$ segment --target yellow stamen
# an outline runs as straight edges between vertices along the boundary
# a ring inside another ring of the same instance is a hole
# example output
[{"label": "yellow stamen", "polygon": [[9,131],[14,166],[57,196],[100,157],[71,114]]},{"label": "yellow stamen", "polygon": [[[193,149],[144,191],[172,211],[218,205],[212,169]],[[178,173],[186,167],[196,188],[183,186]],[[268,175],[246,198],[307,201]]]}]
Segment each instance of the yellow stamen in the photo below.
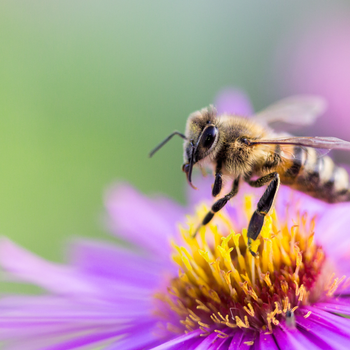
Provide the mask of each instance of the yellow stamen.
[{"label": "yellow stamen", "polygon": [[251,249],[253,252],[257,252],[258,250],[258,246],[259,248],[261,241],[260,243],[260,239],[258,239],[254,241],[251,243]]},{"label": "yellow stamen", "polygon": [[209,325],[204,323],[200,321],[198,321],[198,324],[204,328],[210,329],[210,326]]},{"label": "yellow stamen", "polygon": [[[280,284],[281,286],[282,291],[286,294],[288,293],[288,288],[289,288],[288,284],[285,280],[281,280]],[[298,284],[297,287],[298,289]]]},{"label": "yellow stamen", "polygon": [[252,303],[248,303],[249,310],[246,306],[244,306],[244,310],[251,316],[254,317],[255,315],[254,309],[253,308],[251,304]]},{"label": "yellow stamen", "polygon": [[[322,248],[315,243],[315,219],[309,220],[306,214],[302,216],[298,213],[294,220],[295,224],[291,227],[279,221],[276,210],[267,215],[259,237],[248,246],[247,228],[239,229],[241,233],[237,233],[235,225],[223,210],[218,213],[209,225],[202,227],[194,239],[192,235],[199,222],[209,209],[203,205],[197,211],[199,216],[188,219],[188,228],[179,227],[183,243],[171,242],[173,249],[172,259],[180,269],[178,275],[170,279],[167,291],[155,295],[156,302],[167,305],[168,311],[177,313],[180,321],[171,326],[164,323],[164,327],[172,332],[202,330],[201,336],[206,336],[215,331],[221,339],[228,335],[221,331],[222,327],[251,329],[260,332],[273,333],[275,327],[285,320],[292,322],[293,318],[289,319],[299,305],[309,305],[323,293],[319,291],[307,290],[309,285],[315,286],[316,278],[324,278],[321,270],[326,258]],[[345,276],[339,278],[333,274],[322,295],[333,296],[344,282]],[[249,220],[253,210],[252,197],[246,197],[244,210]],[[157,317],[167,317],[168,312],[157,312]],[[250,253],[249,249],[258,254],[256,258]],[[255,344],[252,340],[245,344]],[[310,311],[304,317],[310,317]]]},{"label": "yellow stamen", "polygon": [[236,316],[235,318],[237,326],[240,328],[248,328],[250,327],[247,316],[244,316],[245,323],[241,320],[239,316]]},{"label": "yellow stamen", "polygon": [[269,276],[270,276],[269,270],[268,272],[267,270],[266,274],[262,274],[261,278],[262,276],[262,278],[266,283],[268,287],[271,287],[272,285],[271,281]]},{"label": "yellow stamen", "polygon": [[215,330],[216,333],[218,333],[218,337],[223,338],[228,338],[229,336],[225,333],[222,332],[218,330]]},{"label": "yellow stamen", "polygon": [[296,258],[296,269],[294,274],[294,278],[298,281],[299,281],[299,271],[302,264],[302,255],[298,246],[296,245],[295,244]]},{"label": "yellow stamen", "polygon": [[222,324],[221,323],[221,322],[215,314],[214,313],[209,317],[216,323]]},{"label": "yellow stamen", "polygon": [[304,286],[303,284],[299,287],[298,300],[298,301],[302,301],[306,293],[306,291]]},{"label": "yellow stamen", "polygon": [[283,311],[279,309],[279,305],[276,301],[275,303],[275,306],[274,315],[279,314],[283,313],[281,312]]},{"label": "yellow stamen", "polygon": [[208,251],[204,251],[200,249],[199,248],[198,252],[205,260],[208,263],[212,262],[211,261],[211,259],[209,257],[209,253]]},{"label": "yellow stamen", "polygon": [[327,295],[328,297],[329,295],[329,297],[333,295],[339,286],[346,277],[345,275],[343,276],[339,279],[340,278],[335,278],[334,281],[328,290]]},{"label": "yellow stamen", "polygon": [[304,316],[305,319],[309,317],[310,316],[312,312],[311,311],[307,311],[309,312],[305,315]]},{"label": "yellow stamen", "polygon": [[247,341],[243,343],[247,345],[249,346],[252,346],[254,343],[254,341]]},{"label": "yellow stamen", "polygon": [[196,301],[199,305],[198,304],[197,309],[203,310],[204,311],[210,313],[211,311],[203,302],[197,299],[196,300]]},{"label": "yellow stamen", "polygon": [[290,305],[288,296],[286,296],[283,300],[283,312],[285,313],[290,309]]}]

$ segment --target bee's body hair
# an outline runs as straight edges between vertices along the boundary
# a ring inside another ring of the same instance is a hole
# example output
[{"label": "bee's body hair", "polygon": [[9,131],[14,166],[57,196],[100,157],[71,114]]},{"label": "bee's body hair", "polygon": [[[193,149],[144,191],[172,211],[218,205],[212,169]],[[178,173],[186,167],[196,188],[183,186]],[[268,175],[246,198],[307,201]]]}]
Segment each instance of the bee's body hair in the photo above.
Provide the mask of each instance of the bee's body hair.
[{"label": "bee's body hair", "polygon": [[[204,162],[214,170],[220,161],[223,176],[233,178],[240,176],[244,179],[263,176],[275,171],[280,175],[281,183],[295,189],[326,202],[330,203],[350,201],[350,187],[349,174],[344,168],[337,166],[329,156],[319,156],[316,149],[294,146],[266,145],[257,145],[253,147],[245,147],[239,143],[240,138],[247,137],[253,140],[283,136],[288,134],[276,133],[272,130],[246,118],[222,115],[217,118],[216,125],[219,131],[220,137],[216,147]],[[281,156],[282,152],[290,157]]]},{"label": "bee's body hair", "polygon": [[[215,180],[212,189],[212,197],[218,197],[207,214],[194,232],[193,238],[201,226],[206,225],[213,219],[215,214],[220,210],[237,194],[240,181],[245,180],[251,187],[260,187],[267,185],[264,193],[260,199],[248,226],[248,249],[254,257],[259,253],[252,250],[251,242],[258,237],[263,226],[265,218],[272,210],[278,191],[280,183],[329,203],[350,201],[350,185],[349,174],[344,168],[337,166],[329,156],[320,157],[316,149],[345,149],[350,150],[350,142],[332,137],[296,137],[283,133],[277,133],[270,126],[272,122],[280,121],[298,125],[310,125],[325,109],[326,104],[323,99],[316,96],[295,96],[280,101],[263,111],[250,118],[226,114],[218,115],[212,106],[193,113],[188,117],[184,135],[176,131],[171,134],[152,151],[151,156],[175,135],[181,136],[184,140],[184,163],[182,169],[186,174],[189,185],[194,188],[192,181],[192,170],[194,166],[201,168],[208,167],[213,171]],[[231,191],[222,197],[222,193],[226,181],[232,184]]]}]

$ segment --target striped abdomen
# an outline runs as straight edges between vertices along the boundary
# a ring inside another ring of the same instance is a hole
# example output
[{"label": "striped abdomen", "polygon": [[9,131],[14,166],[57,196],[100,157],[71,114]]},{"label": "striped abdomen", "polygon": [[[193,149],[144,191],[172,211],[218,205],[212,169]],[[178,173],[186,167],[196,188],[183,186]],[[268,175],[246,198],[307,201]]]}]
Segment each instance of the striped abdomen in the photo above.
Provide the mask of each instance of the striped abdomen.
[{"label": "striped abdomen", "polygon": [[315,149],[310,148],[304,149],[292,146],[291,149],[293,153],[294,157],[283,162],[283,165],[279,167],[278,171],[281,177],[281,182],[291,187],[306,193],[314,197],[330,203],[348,201],[350,201],[350,189],[349,174],[345,169],[334,164],[333,160],[327,156],[320,156]]}]

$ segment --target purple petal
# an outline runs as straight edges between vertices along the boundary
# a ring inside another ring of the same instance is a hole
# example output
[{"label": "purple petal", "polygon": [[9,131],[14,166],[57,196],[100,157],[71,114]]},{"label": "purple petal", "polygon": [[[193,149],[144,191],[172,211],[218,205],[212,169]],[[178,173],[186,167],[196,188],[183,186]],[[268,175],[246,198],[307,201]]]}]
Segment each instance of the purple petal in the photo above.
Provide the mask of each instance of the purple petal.
[{"label": "purple petal", "polygon": [[216,346],[214,342],[217,340],[217,333],[212,332],[211,334],[205,337],[204,338],[202,342],[193,349],[196,350],[207,350],[210,348],[214,347],[216,350]]},{"label": "purple petal", "polygon": [[241,346],[244,336],[244,332],[239,329],[238,331],[237,329],[233,336],[229,346],[228,349],[229,350],[239,350]]},{"label": "purple petal", "polygon": [[160,278],[164,266],[148,258],[143,257],[128,250],[105,243],[95,241],[83,240],[77,240],[70,246],[71,257],[71,261],[74,266],[85,273],[113,280],[117,280],[139,285],[144,288],[151,289],[159,286]]},{"label": "purple petal", "polygon": [[256,348],[260,350],[279,350],[279,348],[276,343],[273,335],[269,334],[260,333]]},{"label": "purple petal", "polygon": [[119,340],[104,348],[106,350],[117,350],[121,349],[126,350],[130,350],[143,349],[152,347],[156,344],[159,344],[161,341],[154,333],[156,326],[154,322],[147,323],[143,322],[135,323],[125,332],[124,330],[123,334],[128,334],[124,339]]},{"label": "purple petal", "polygon": [[[311,315],[306,319],[303,317],[297,317],[297,323],[300,328],[300,331],[304,333],[310,340],[320,345],[323,343],[322,348],[335,348],[340,350],[345,349],[343,350],[349,349],[350,344],[350,340],[349,338],[350,332],[346,335],[340,334],[336,327],[330,326],[328,327],[318,322],[319,318]],[[350,320],[348,323],[350,324]]]},{"label": "purple petal", "polygon": [[227,350],[231,341],[231,338],[226,338],[224,339],[218,339],[217,341],[217,345],[216,349],[214,346],[212,349],[209,350]]},{"label": "purple petal", "polygon": [[126,303],[107,303],[90,300],[48,296],[25,297],[19,296],[17,297],[3,297],[0,302],[1,313],[0,322],[0,333],[2,337],[18,336],[25,334],[25,331],[38,332],[53,328],[57,329],[71,327],[84,327],[96,327],[119,326],[125,324],[126,320],[139,319],[145,320],[149,319],[153,319],[152,315],[153,307],[150,302],[141,305],[137,300]]},{"label": "purple petal", "polygon": [[194,213],[195,209],[195,206],[199,205],[201,202],[210,203],[212,202],[211,190],[211,186],[215,180],[211,174],[205,177],[198,174],[194,178],[193,182],[197,188],[197,190],[195,190],[189,186],[186,187],[186,191],[188,203],[189,211],[190,213]]},{"label": "purple petal", "polygon": [[9,240],[2,239],[0,246],[0,261],[5,270],[11,273],[12,276],[18,280],[36,284],[54,293],[78,298],[82,301],[90,300],[90,302],[102,301],[113,302],[115,306],[120,305],[119,308],[123,310],[125,305],[129,304],[129,311],[148,310],[149,300],[154,290],[145,288],[147,286],[132,279],[133,284],[127,283],[127,281],[117,280],[79,273],[76,269],[48,262],[40,258],[17,246]]},{"label": "purple petal", "polygon": [[200,333],[202,333],[202,331],[201,330],[198,330],[182,335],[175,338],[160,345],[153,348],[151,349],[154,350],[166,350],[170,349],[174,346],[177,345],[181,345],[181,346],[185,344],[185,342],[194,340],[195,338],[199,337]]},{"label": "purple petal", "polygon": [[[184,211],[174,203],[170,204],[170,201],[162,200],[153,201],[146,197],[140,194],[131,187],[126,185],[121,185],[108,191],[105,201],[106,208],[109,215],[109,225],[112,232],[118,236],[123,238],[133,243],[144,251],[147,250],[164,262],[169,260],[170,245],[169,242],[170,238],[175,236],[176,232],[176,223],[182,219]],[[171,220],[169,215],[171,211]]]},{"label": "purple petal", "polygon": [[[256,342],[258,337],[258,332],[248,331],[243,333],[243,338],[241,339],[241,343],[239,347],[240,350],[247,350],[251,348],[255,343]],[[253,342],[253,344],[250,343]]]},{"label": "purple petal", "polygon": [[334,331],[347,337],[350,337],[350,319],[337,315],[332,314],[334,313],[327,312],[317,308],[316,304],[315,306],[305,307],[303,308],[312,312],[308,319],[308,320],[312,321],[316,324],[317,323]]},{"label": "purple petal", "polygon": [[[1,338],[6,344],[6,349],[13,349],[19,350],[23,349],[25,343],[25,349],[43,349],[47,350],[50,345],[57,344],[63,344],[74,339],[79,339],[82,335],[95,334],[97,338],[101,335],[114,337],[125,333],[125,328],[114,322],[105,323],[99,322],[90,322],[85,319],[79,320],[73,317],[71,320],[62,320],[53,316],[43,320],[42,318],[40,323],[35,316],[35,312],[31,316],[23,320],[18,317],[18,320],[14,319],[12,324],[10,323],[11,319],[1,325]],[[19,315],[21,311],[17,313]]]},{"label": "purple petal", "polygon": [[[18,339],[10,342],[6,349],[17,350],[23,349],[23,344],[26,343],[26,349],[31,349],[36,350],[40,349],[44,350],[64,350],[80,348],[80,347],[88,345],[89,346],[94,345],[95,347],[104,343],[108,340],[108,344],[114,339],[111,349],[135,349],[141,346],[142,348],[159,341],[152,332],[153,332],[155,326],[154,322],[142,323],[134,323],[131,327],[105,328],[90,327],[90,329],[74,329],[73,324],[68,332],[66,331],[46,333],[36,336],[32,334],[26,338]],[[128,336],[119,341],[120,337],[124,337],[126,335]]]},{"label": "purple petal", "polygon": [[57,264],[50,263],[38,257],[7,239],[3,238],[0,241],[0,262],[2,267],[23,281],[30,282],[52,291],[63,294],[73,293],[77,294],[90,292],[94,294],[97,291],[95,287],[76,277],[75,272],[72,268]]},{"label": "purple petal", "polygon": [[224,113],[237,115],[242,116],[249,116],[253,114],[253,109],[250,101],[247,95],[241,90],[234,88],[225,88],[219,92],[215,99],[215,105],[217,109],[218,114],[224,114]]},{"label": "purple petal", "polygon": [[321,217],[319,221],[318,226],[322,232],[319,238],[321,243],[329,254],[334,258],[341,257],[348,253],[350,244],[350,235],[348,234],[349,222],[349,218],[348,214],[350,210],[350,203],[341,203],[339,204],[334,204],[328,207],[328,210],[323,217]]},{"label": "purple petal", "polygon": [[278,347],[284,350],[296,350],[294,349],[303,350],[316,350],[322,349],[325,344],[322,342],[317,343],[310,340],[301,332],[295,329],[291,330],[287,329],[283,330],[277,327],[274,330],[274,337],[276,340]]},{"label": "purple petal", "polygon": [[[301,213],[307,212],[309,218],[316,217],[320,218],[327,214],[329,208],[331,208],[331,205],[314,198],[299,191],[291,189],[290,187],[283,185],[280,186],[278,196],[276,202],[276,208],[278,215],[281,220],[286,220],[287,218],[285,214],[286,212],[286,208],[288,208],[288,213],[290,220],[290,225],[293,225],[292,219],[295,219],[296,215],[300,212]],[[317,227],[321,227],[319,224]]]},{"label": "purple petal", "polygon": [[84,346],[89,345],[90,347],[95,344],[95,347],[102,342],[118,337],[119,333],[125,334],[122,331],[118,332],[115,330],[108,332],[97,332],[93,331],[89,334],[85,334],[81,336],[64,342],[59,342],[61,343],[56,345],[45,347],[45,350],[68,350],[73,349]]},{"label": "purple petal", "polygon": [[209,350],[223,350],[228,348],[228,345],[231,339],[229,338],[220,338],[218,335],[217,337],[212,344],[208,349]]},{"label": "purple petal", "polygon": [[171,350],[180,350],[178,349],[185,350],[194,350],[202,343],[203,339],[202,337],[198,337],[186,341],[182,344],[180,348],[177,346],[172,347]]},{"label": "purple petal", "polygon": [[326,302],[319,302],[313,305],[313,306],[325,311],[329,312],[333,312],[341,314],[350,315],[350,301],[348,300],[341,299],[337,298],[338,299],[332,299]]}]

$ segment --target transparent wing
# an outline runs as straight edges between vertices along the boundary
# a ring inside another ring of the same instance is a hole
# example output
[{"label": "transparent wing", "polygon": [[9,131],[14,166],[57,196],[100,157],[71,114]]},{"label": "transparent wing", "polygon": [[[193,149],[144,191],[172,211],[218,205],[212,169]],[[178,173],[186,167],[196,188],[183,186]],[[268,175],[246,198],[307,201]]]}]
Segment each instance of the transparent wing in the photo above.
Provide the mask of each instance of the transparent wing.
[{"label": "transparent wing", "polygon": [[265,150],[267,154],[275,153],[281,158],[285,160],[293,160],[300,157],[301,153],[302,154],[308,153],[308,158],[313,158],[317,159],[322,157],[328,154],[332,150],[328,149],[323,149],[292,145],[288,144],[284,145],[285,144],[279,144],[279,147],[271,147],[276,144],[259,144],[259,149]]},{"label": "transparent wing", "polygon": [[338,138],[332,137],[281,137],[281,138],[252,141],[249,141],[250,145],[271,145],[275,144],[282,145],[291,145],[303,147],[309,147],[313,148],[331,150],[333,149],[350,150],[350,142]]},{"label": "transparent wing", "polygon": [[262,111],[256,114],[252,117],[258,121],[268,124],[279,122],[295,125],[304,126],[313,124],[318,117],[323,114],[326,109],[327,105],[324,99],[318,96],[308,95],[301,95],[297,96],[294,96],[287,98],[281,100]]},{"label": "transparent wing", "polygon": [[[269,152],[277,153],[281,158],[289,160],[292,160],[298,157],[299,151],[301,149],[310,155],[310,157],[314,157],[317,159],[322,157],[328,154],[331,150],[332,149],[325,149],[306,147],[297,146],[289,145],[280,145],[280,148],[277,152],[274,148],[274,150],[268,149]],[[269,145],[265,145],[267,148],[268,146]],[[264,145],[263,145],[260,147],[264,147]]]}]

